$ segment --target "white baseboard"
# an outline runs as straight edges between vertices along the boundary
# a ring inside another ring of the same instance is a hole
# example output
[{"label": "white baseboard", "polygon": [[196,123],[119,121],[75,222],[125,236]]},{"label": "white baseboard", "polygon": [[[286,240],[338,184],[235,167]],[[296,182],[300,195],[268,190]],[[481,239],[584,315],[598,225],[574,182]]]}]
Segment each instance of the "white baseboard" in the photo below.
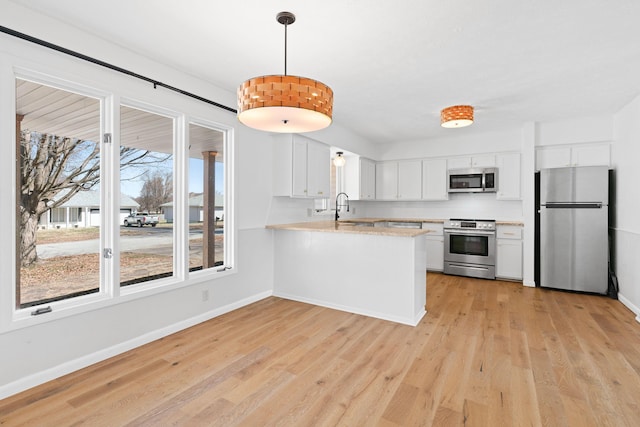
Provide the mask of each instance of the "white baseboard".
[{"label": "white baseboard", "polygon": [[424,309],[413,318],[395,316],[391,316],[373,311],[367,310],[331,303],[325,301],[301,297],[284,293],[274,292],[273,296],[277,297],[324,307],[337,310],[366,316],[403,324],[415,327],[426,313]]},{"label": "white baseboard", "polygon": [[618,294],[618,300],[624,305],[632,311],[636,316],[635,320],[640,323],[640,309],[636,306],[628,299],[621,294]]},{"label": "white baseboard", "polygon": [[86,367],[164,337],[219,316],[273,295],[271,291],[266,291],[209,311],[158,330],[153,331],[135,338],[59,365],[31,375],[0,387],[0,400],[5,398]]}]

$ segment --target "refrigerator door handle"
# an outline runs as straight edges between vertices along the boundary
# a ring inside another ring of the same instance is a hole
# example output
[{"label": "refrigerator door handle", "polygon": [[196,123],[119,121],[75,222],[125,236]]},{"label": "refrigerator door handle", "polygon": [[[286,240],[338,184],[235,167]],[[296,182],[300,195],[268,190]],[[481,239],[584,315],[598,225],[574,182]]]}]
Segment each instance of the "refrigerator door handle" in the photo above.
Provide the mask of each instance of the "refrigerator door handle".
[{"label": "refrigerator door handle", "polygon": [[549,209],[587,209],[602,208],[603,206],[602,202],[584,203],[574,203],[552,202],[547,202],[546,204],[542,205]]}]

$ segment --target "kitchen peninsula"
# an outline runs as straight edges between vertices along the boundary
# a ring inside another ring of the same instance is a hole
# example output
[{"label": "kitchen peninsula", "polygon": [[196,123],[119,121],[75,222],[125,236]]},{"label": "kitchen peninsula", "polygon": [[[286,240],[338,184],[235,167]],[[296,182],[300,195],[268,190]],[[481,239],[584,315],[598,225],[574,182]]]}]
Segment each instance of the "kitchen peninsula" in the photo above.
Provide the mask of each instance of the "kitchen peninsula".
[{"label": "kitchen peninsula", "polygon": [[406,229],[360,226],[350,222],[318,221],[266,226],[274,231],[274,295],[280,297],[415,326],[425,314],[426,294],[426,236],[430,229]]}]

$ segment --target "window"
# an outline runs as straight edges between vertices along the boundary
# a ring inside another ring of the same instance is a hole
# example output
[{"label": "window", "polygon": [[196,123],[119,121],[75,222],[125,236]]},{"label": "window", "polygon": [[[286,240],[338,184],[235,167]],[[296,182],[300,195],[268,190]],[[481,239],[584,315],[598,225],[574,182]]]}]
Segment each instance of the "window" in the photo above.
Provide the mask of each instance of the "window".
[{"label": "window", "polygon": [[[16,78],[16,134],[15,151],[18,167],[15,175],[16,261],[2,264],[15,268],[16,284],[13,293],[14,321],[30,319],[34,314],[64,312],[58,309],[90,310],[94,303],[106,304],[120,298],[137,298],[161,288],[183,286],[206,277],[222,276],[231,268],[232,250],[230,188],[232,141],[230,128],[202,120],[190,119],[186,112],[171,111],[162,106],[136,100],[117,105],[111,102],[115,95],[28,72]],[[179,103],[203,116],[212,112],[198,101]],[[116,133],[105,125],[118,113],[120,128]],[[170,104],[160,92],[158,104]]]},{"label": "window", "polygon": [[120,181],[120,211],[130,210],[131,214],[122,216],[120,223],[120,284],[124,286],[173,276],[174,266],[173,222],[167,222],[161,211],[167,205],[173,205],[173,169],[174,119],[127,106],[121,106]]},{"label": "window", "polygon": [[100,155],[99,133],[101,100],[24,79],[16,79],[16,154],[18,158],[17,195],[17,266],[16,306],[22,308],[99,291],[100,283],[100,263],[96,241],[100,235],[93,229],[70,233],[66,228],[78,223],[78,210],[84,206],[99,205]]},{"label": "window", "polygon": [[225,177],[224,149],[225,135],[222,131],[191,123],[189,127],[189,181],[188,204],[189,239],[189,272],[225,265]]}]

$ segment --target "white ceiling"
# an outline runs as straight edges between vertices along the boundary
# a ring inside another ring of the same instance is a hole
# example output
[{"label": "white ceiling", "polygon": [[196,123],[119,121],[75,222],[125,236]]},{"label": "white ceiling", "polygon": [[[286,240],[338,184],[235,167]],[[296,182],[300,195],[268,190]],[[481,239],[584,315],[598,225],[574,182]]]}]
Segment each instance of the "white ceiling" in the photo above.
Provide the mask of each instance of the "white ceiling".
[{"label": "white ceiling", "polygon": [[[288,28],[288,74],[310,77],[328,84],[334,91],[334,122],[378,143],[431,138],[520,126],[523,122],[547,121],[614,113],[640,93],[640,1],[636,0],[510,0],[406,0],[402,1],[340,0],[309,1],[289,0],[189,0],[108,0],[13,0],[18,3],[88,31],[135,52],[211,82],[232,92],[248,77],[284,73],[284,27],[275,21],[276,13],[286,10],[295,13],[298,20]],[[454,104],[470,104],[476,107],[476,123],[467,129],[444,129],[439,126],[439,110]],[[99,58],[101,52],[81,52]]]}]

